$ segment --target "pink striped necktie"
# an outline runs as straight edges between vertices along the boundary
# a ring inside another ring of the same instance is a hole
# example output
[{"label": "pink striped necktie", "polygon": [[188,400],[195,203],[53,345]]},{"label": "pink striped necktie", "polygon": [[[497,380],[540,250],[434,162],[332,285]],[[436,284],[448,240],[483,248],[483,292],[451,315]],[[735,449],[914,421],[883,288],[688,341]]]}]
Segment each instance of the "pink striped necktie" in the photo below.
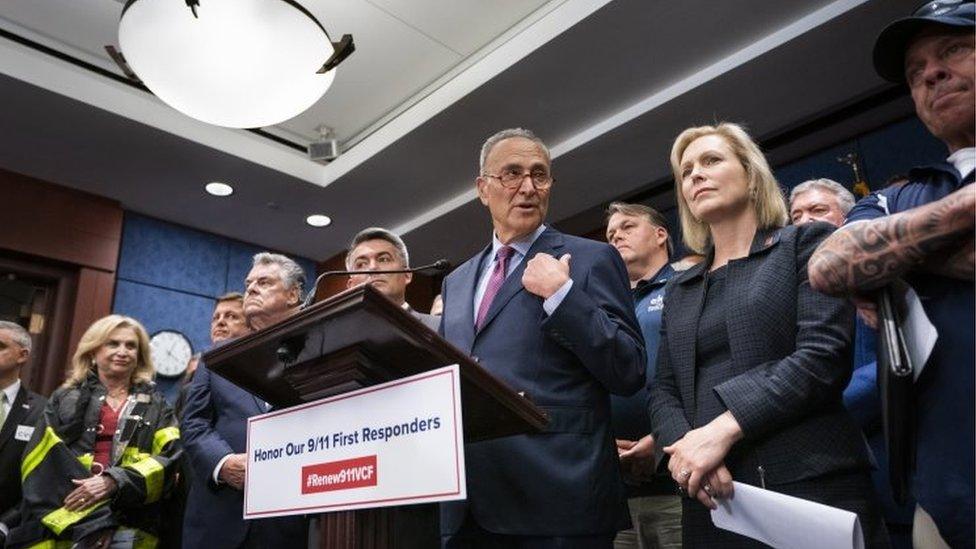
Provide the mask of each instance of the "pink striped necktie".
[{"label": "pink striped necktie", "polygon": [[514,248],[507,246],[502,246],[496,253],[497,260],[486,287],[485,292],[479,305],[478,312],[475,325],[477,330],[481,329],[489,309],[494,299],[505,280],[508,268],[509,260],[515,252]]}]

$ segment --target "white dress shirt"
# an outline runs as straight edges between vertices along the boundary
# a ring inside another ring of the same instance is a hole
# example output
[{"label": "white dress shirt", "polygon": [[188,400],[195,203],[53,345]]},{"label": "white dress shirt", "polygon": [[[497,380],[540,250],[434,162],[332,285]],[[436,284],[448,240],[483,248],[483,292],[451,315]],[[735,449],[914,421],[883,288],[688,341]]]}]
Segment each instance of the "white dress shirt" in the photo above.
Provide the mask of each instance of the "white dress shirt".
[{"label": "white dress shirt", "polygon": [[976,167],[976,147],[966,147],[958,150],[947,158],[948,162],[953,164],[960,173],[964,180]]},{"label": "white dress shirt", "polygon": [[[7,398],[5,403],[0,403],[3,408],[2,410],[4,413],[0,414],[5,418],[4,423],[10,415],[15,400],[21,386],[21,380],[19,378],[1,391],[6,394]],[[3,428],[3,423],[0,423],[0,428]]]},{"label": "white dress shirt", "polygon": [[[477,322],[477,316],[480,304],[486,291],[490,277],[497,261],[497,251],[505,245],[493,233],[492,242],[492,248],[490,252],[490,260],[483,265],[474,296],[473,308],[474,312],[473,322]],[[541,224],[534,232],[506,244],[515,250],[509,261],[507,268],[506,277],[512,273],[525,257],[533,244],[546,229],[545,225]],[[547,315],[552,315],[571,289],[573,281],[570,279],[565,283],[552,295],[543,302],[543,307]]]}]

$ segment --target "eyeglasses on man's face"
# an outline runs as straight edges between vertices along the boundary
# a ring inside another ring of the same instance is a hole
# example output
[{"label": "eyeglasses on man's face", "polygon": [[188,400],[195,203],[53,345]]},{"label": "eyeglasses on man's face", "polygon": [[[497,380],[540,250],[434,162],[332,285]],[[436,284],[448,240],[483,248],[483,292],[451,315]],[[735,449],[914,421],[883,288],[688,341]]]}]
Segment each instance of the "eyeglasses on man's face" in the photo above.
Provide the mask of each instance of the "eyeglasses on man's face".
[{"label": "eyeglasses on man's face", "polygon": [[554,181],[551,175],[548,171],[540,169],[534,169],[530,171],[526,171],[516,168],[504,169],[500,174],[483,174],[482,177],[497,179],[504,188],[511,189],[516,189],[520,187],[525,177],[529,177],[535,189],[540,190],[548,189]]}]

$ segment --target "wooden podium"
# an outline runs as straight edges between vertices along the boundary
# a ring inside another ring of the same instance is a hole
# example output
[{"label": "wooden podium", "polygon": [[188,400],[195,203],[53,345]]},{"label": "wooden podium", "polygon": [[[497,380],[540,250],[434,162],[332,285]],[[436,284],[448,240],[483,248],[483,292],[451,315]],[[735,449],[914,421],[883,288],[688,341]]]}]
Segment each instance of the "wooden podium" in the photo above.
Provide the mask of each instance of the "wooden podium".
[{"label": "wooden podium", "polygon": [[[544,412],[483,369],[469,357],[367,284],[349,290],[317,303],[279,323],[205,353],[204,360],[208,368],[278,408],[287,407],[420,373],[451,364],[459,364],[464,437],[467,442],[542,430],[548,421]],[[437,504],[418,505],[322,514],[322,547],[345,549],[436,547],[439,542]]]}]

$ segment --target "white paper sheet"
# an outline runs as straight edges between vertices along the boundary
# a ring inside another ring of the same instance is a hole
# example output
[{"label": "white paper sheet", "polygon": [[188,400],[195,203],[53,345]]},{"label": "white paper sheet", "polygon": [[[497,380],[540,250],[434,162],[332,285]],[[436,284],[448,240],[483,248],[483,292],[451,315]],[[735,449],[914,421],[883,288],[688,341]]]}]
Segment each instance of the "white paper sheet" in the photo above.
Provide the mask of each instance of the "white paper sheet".
[{"label": "white paper sheet", "polygon": [[919,298],[913,289],[908,288],[904,297],[907,312],[903,319],[902,331],[906,341],[906,346],[914,368],[914,379],[916,382],[931,353],[938,338],[938,332],[927,316]]},{"label": "white paper sheet", "polygon": [[760,541],[776,548],[803,549],[864,549],[863,533],[856,514],[848,511],[759,488],[734,481],[734,495],[731,499],[717,500],[718,509],[711,511],[712,520],[716,526]]}]

